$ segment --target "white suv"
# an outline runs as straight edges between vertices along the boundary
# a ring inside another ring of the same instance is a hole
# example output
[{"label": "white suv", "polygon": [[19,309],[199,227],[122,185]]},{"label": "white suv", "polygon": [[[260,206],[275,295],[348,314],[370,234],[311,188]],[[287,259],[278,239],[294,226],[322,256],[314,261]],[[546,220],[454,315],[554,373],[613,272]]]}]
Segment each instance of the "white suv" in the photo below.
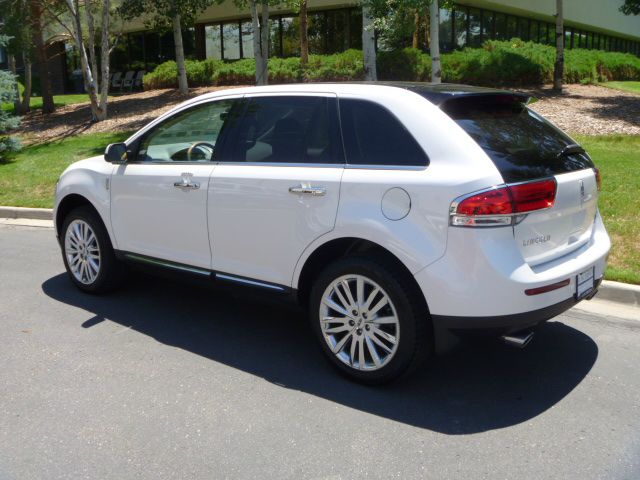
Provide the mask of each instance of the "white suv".
[{"label": "white suv", "polygon": [[72,281],[84,292],[99,293],[119,285],[125,263],[132,262],[203,277],[217,284],[228,283],[290,296],[308,307],[312,327],[328,359],[343,372],[360,382],[377,383],[391,380],[415,366],[454,333],[486,329],[524,345],[531,329],[594,294],[604,273],[610,242],[597,208],[599,174],[588,155],[573,140],[527,107],[528,96],[512,92],[455,85],[391,83],[387,84],[311,84],[225,90],[192,99],[155,120],[121,144],[108,145],[105,155],[76,162],[64,172],[58,183],[54,218],[66,268]]}]

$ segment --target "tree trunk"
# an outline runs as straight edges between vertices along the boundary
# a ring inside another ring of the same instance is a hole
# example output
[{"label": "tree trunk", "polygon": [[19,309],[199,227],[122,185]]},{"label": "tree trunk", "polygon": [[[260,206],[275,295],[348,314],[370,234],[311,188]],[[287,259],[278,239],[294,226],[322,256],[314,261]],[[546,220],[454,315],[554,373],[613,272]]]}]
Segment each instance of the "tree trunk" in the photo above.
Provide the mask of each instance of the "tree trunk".
[{"label": "tree trunk", "polygon": [[24,89],[22,97],[22,104],[20,110],[22,114],[26,113],[30,111],[30,102],[32,91],[32,64],[30,56],[27,52],[23,51],[22,56],[23,60],[24,72]]},{"label": "tree trunk", "polygon": [[85,5],[84,3],[86,14],[88,35],[87,36],[87,46],[91,68],[93,78],[98,82],[98,74],[96,54],[95,47],[95,26],[93,14],[93,6],[91,0],[85,0]]},{"label": "tree trunk", "polygon": [[98,106],[98,118],[102,120],[107,118],[108,95],[110,84],[110,44],[109,40],[110,22],[110,0],[103,0],[102,26],[101,39],[101,55],[100,96]]},{"label": "tree trunk", "polygon": [[257,4],[257,0],[250,0],[250,7],[252,20],[253,34],[253,40],[254,54],[256,66],[256,85],[260,85],[261,77],[261,72],[263,72],[263,58],[261,54],[261,38],[260,21],[258,15]]},{"label": "tree trunk", "polygon": [[30,0],[30,7],[32,32],[38,66],[38,73],[40,78],[42,99],[43,103],[42,114],[49,114],[55,112],[55,105],[53,99],[51,83],[51,77],[48,64],[48,59],[46,53],[46,48],[43,38],[42,13],[42,6],[38,0]]},{"label": "tree trunk", "polygon": [[563,87],[564,61],[564,29],[563,25],[564,21],[563,14],[563,0],[556,0],[556,60],[554,70],[554,76],[553,89],[561,92]]},{"label": "tree trunk", "polygon": [[414,14],[414,31],[412,37],[412,48],[416,49],[419,48],[420,28],[420,15],[418,10],[416,10]]},{"label": "tree trunk", "polygon": [[179,93],[183,95],[188,94],[188,84],[186,72],[184,51],[181,27],[181,19],[180,14],[176,14],[173,18],[172,25],[173,23],[173,31],[176,57],[176,61],[178,68],[178,79]]},{"label": "tree trunk", "polygon": [[439,11],[438,0],[432,0],[430,4],[430,45],[430,52],[432,61],[431,78],[432,83],[441,83],[441,68],[439,44]]},{"label": "tree trunk", "polygon": [[309,51],[308,28],[307,0],[301,0],[299,17],[300,23],[300,37],[301,55],[300,57],[301,65],[308,65]]},{"label": "tree trunk", "polygon": [[15,56],[12,54],[8,54],[7,59],[9,71],[13,74],[15,79],[14,86],[14,114],[18,115],[22,114],[19,87],[18,83]]},{"label": "tree trunk", "polygon": [[374,28],[369,6],[368,7],[365,3],[362,8],[362,16],[363,22],[362,39],[364,59],[365,79],[369,81],[377,81],[375,38]]},{"label": "tree trunk", "polygon": [[91,110],[91,121],[98,121],[104,118],[101,118],[97,95],[97,87],[96,80],[93,76],[84,42],[83,32],[82,27],[83,23],[79,5],[79,0],[66,0],[67,9],[72,20],[74,40],[79,53],[81,68],[83,73],[84,85],[89,97]]},{"label": "tree trunk", "polygon": [[260,85],[268,85],[268,73],[269,51],[269,38],[270,34],[269,29],[269,0],[262,0],[261,5],[260,42],[260,53],[262,57],[262,70],[260,76],[261,83],[257,83]]}]

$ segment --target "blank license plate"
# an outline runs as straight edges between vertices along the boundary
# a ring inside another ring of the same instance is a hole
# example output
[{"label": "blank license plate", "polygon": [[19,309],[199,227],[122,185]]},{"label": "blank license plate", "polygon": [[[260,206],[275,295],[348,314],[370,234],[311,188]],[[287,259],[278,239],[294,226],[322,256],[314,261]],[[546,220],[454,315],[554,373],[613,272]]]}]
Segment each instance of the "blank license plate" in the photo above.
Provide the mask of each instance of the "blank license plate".
[{"label": "blank license plate", "polygon": [[586,296],[593,290],[594,286],[594,267],[592,267],[578,274],[576,278],[576,297],[580,299]]}]

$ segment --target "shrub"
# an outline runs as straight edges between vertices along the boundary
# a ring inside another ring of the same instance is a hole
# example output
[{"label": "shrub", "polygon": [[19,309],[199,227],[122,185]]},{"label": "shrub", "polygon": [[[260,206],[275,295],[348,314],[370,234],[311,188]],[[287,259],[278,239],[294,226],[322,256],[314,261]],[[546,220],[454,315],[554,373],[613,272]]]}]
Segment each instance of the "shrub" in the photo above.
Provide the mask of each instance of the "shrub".
[{"label": "shrub", "polygon": [[418,49],[410,48],[406,48],[401,50],[384,52],[384,51],[379,52],[377,58],[377,63],[378,79],[383,80],[425,81],[430,80],[431,68],[431,58]]},{"label": "shrub", "polygon": [[347,81],[360,80],[364,78],[364,61],[362,51],[351,49],[344,52],[328,55],[310,55],[309,62],[304,72],[303,77],[305,81],[317,82],[320,81]]},{"label": "shrub", "polygon": [[[189,86],[202,86],[213,84],[215,71],[224,63],[220,60],[208,59],[203,61],[191,60],[185,60],[185,67]],[[143,78],[143,83],[145,90],[168,88],[177,88],[178,84],[178,68],[175,61],[167,61],[157,66],[153,72],[145,74]]]},{"label": "shrub", "polygon": [[[555,57],[555,47],[524,41],[515,38],[508,41],[486,41],[481,48],[468,48],[442,55],[442,77],[445,82],[492,86],[522,86],[549,83],[553,80]],[[307,66],[303,68],[298,57],[288,58],[271,58],[269,62],[269,82],[274,83],[289,83],[307,81],[345,81],[360,80],[364,78],[363,52],[355,49],[331,55],[311,55]],[[579,49],[565,51],[565,83],[590,83],[609,80],[640,80],[640,58],[630,54]],[[187,75],[190,86],[217,85],[249,85],[255,83],[255,59],[245,59],[229,62],[210,59],[204,61],[186,60]],[[431,72],[431,60],[429,55],[417,49],[406,48],[401,50],[378,53],[378,77],[383,80],[429,81]],[[145,89],[177,88],[177,67],[173,60],[162,64],[144,77]]]}]

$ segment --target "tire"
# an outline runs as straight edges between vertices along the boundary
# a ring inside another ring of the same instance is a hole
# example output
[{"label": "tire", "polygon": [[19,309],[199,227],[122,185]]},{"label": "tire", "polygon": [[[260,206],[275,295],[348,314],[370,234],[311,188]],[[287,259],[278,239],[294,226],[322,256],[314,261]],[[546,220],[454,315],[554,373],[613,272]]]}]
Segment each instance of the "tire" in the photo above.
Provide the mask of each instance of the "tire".
[{"label": "tire", "polygon": [[[383,384],[414,371],[433,351],[433,334],[428,310],[420,291],[409,275],[393,263],[371,257],[353,256],[341,259],[328,266],[318,277],[312,288],[309,305],[309,316],[313,330],[327,359],[342,373],[351,379],[364,384]],[[356,305],[346,316],[344,304]],[[363,287],[357,287],[360,280]],[[371,297],[378,288],[378,293]],[[347,286],[351,296],[347,292]]]},{"label": "tire", "polygon": [[105,293],[118,287],[123,279],[125,270],[123,265],[116,257],[108,234],[100,217],[91,207],[81,206],[74,209],[65,217],[61,231],[61,244],[63,261],[69,277],[76,287],[85,292],[93,294]]}]

